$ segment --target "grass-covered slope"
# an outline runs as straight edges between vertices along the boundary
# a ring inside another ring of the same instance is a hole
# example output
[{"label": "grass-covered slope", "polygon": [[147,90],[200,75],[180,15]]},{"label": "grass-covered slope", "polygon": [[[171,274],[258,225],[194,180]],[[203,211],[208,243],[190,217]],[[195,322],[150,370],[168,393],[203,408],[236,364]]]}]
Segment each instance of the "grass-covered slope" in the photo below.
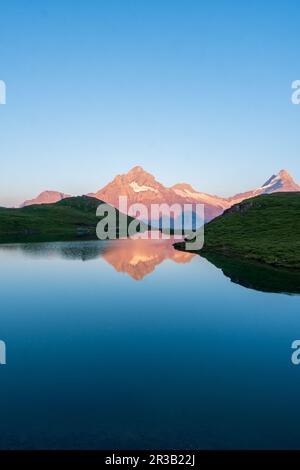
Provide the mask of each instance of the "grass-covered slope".
[{"label": "grass-covered slope", "polygon": [[[64,199],[56,203],[50,204],[33,205],[21,208],[0,208],[0,242],[30,241],[53,240],[60,240],[71,239],[79,237],[96,238],[96,227],[100,219],[96,214],[97,207],[102,203],[99,200],[91,197],[83,196]],[[128,218],[130,223],[132,219]]]},{"label": "grass-covered slope", "polygon": [[[263,195],[246,200],[225,211],[222,215],[205,225],[205,240],[202,252],[220,253],[225,255],[263,262],[271,265],[289,268],[300,269],[300,192],[291,192],[289,193],[276,193],[268,195]],[[177,244],[177,248],[184,249],[183,245]]]}]

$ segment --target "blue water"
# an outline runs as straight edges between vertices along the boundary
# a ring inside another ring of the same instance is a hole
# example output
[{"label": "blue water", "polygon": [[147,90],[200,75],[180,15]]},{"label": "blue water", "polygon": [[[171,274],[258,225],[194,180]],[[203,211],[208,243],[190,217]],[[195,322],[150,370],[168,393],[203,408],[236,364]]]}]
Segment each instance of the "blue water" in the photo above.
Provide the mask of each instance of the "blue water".
[{"label": "blue water", "polygon": [[300,337],[300,297],[259,292],[234,284],[213,265],[198,256],[174,258],[172,246],[158,242],[149,248],[123,242],[72,242],[0,246],[0,279],[1,299],[0,338],[7,344],[7,365],[0,366],[0,448],[107,449],[165,449],[300,448],[300,409],[299,405],[300,367],[291,363],[291,342]]}]

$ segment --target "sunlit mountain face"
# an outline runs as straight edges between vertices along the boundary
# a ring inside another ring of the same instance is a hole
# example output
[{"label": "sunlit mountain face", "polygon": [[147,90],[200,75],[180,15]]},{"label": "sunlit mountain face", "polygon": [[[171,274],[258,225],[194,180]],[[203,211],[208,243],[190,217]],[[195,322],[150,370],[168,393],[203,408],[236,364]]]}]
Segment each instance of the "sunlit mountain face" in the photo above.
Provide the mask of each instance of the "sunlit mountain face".
[{"label": "sunlit mountain face", "polygon": [[142,167],[138,166],[130,170],[127,174],[119,175],[110,183],[95,193],[88,194],[114,206],[118,208],[119,200],[119,196],[126,196],[128,199],[128,205],[132,205],[138,203],[144,204],[148,209],[150,214],[152,204],[166,204],[169,206],[176,204],[183,206],[185,204],[205,204],[205,219],[209,220],[221,214],[228,205],[223,199],[216,196],[212,196],[196,191],[190,186],[184,183],[168,188],[156,180],[154,176],[147,172]]},{"label": "sunlit mountain face", "polygon": [[[211,195],[197,190],[187,183],[178,183],[171,187],[166,187],[155,179],[155,177],[139,166],[135,166],[127,174],[117,175],[112,181],[102,188],[88,195],[110,204],[119,208],[119,196],[127,196],[128,207],[141,202],[150,212],[152,204],[166,204],[170,206],[174,204],[178,204],[182,206],[185,204],[203,204],[205,212],[205,221],[209,221],[222,214],[224,210],[245,199],[263,194],[270,194],[276,192],[281,192],[300,191],[300,187],[286,170],[281,170],[278,174],[270,176],[261,187],[253,189],[240,193],[228,198],[224,198],[216,195]],[[42,204],[53,203],[70,196],[67,194],[56,191],[44,191],[37,197],[33,199],[25,201],[22,205]]]},{"label": "sunlit mountain face", "polygon": [[230,206],[234,204],[238,203],[246,199],[264,194],[270,194],[278,192],[296,192],[300,191],[300,187],[294,180],[290,174],[285,170],[281,170],[277,175],[273,175],[260,187],[254,190],[253,190],[238,194],[228,199]]},{"label": "sunlit mountain face", "polygon": [[282,170],[276,175],[272,175],[261,187],[237,194],[230,198],[226,198],[201,192],[196,190],[190,185],[186,183],[175,184],[173,187],[167,188],[157,181],[154,177],[139,166],[130,170],[127,174],[119,175],[110,183],[95,193],[89,194],[92,196],[118,207],[119,196],[127,196],[129,204],[142,203],[149,207],[154,203],[166,203],[170,205],[178,203],[183,206],[185,204],[203,204],[205,208],[205,220],[208,221],[223,213],[224,210],[245,199],[263,194],[270,194],[275,192],[296,191],[300,191],[300,186],[293,179],[286,170]]},{"label": "sunlit mountain face", "polygon": [[25,207],[30,205],[39,204],[49,204],[61,201],[61,200],[66,198],[71,197],[71,195],[56,191],[44,191],[41,193],[35,198],[28,200],[24,201],[21,205],[21,207]]}]

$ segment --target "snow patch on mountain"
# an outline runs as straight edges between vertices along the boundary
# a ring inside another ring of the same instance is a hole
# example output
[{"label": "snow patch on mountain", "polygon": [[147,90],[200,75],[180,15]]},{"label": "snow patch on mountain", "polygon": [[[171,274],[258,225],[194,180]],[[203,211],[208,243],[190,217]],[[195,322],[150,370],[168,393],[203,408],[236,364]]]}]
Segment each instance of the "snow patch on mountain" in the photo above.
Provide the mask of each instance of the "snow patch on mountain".
[{"label": "snow patch on mountain", "polygon": [[129,184],[129,185],[133,190],[133,191],[137,193],[141,192],[150,191],[157,193],[159,191],[149,186],[144,185],[140,185],[136,182],[134,181]]},{"label": "snow patch on mountain", "polygon": [[219,206],[225,209],[229,207],[229,203],[225,200],[220,199],[222,198],[212,196],[208,194],[199,192],[185,188],[181,189],[177,189],[175,185],[172,189],[179,196],[185,198],[192,199],[199,202],[213,204],[217,206]]}]

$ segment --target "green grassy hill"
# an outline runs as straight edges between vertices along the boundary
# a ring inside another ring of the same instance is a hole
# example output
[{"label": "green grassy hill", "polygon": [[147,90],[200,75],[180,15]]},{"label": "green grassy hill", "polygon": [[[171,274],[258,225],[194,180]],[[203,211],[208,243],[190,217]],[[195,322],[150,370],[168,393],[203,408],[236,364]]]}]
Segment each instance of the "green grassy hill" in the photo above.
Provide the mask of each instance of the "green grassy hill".
[{"label": "green grassy hill", "polygon": [[[276,266],[300,270],[300,192],[291,192],[289,193],[276,193],[268,195],[264,195],[245,200],[229,209],[222,215],[205,225],[205,240],[202,252],[218,253],[228,256],[257,261]],[[185,244],[175,244],[176,248],[183,249]]]},{"label": "green grassy hill", "polygon": [[[0,208],[0,242],[7,243],[21,241],[29,241],[68,240],[76,238],[96,238],[96,226],[100,219],[96,214],[96,209],[102,202],[92,197],[82,196],[64,199],[56,203],[50,204],[33,205],[21,208]],[[134,219],[128,218],[129,222]]]}]

